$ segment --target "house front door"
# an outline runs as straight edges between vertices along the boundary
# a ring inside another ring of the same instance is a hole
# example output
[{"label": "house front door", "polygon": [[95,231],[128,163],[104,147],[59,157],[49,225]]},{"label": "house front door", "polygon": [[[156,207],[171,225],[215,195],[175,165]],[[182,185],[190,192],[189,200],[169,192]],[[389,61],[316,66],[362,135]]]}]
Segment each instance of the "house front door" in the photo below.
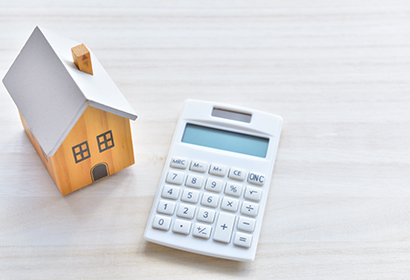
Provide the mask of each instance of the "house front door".
[{"label": "house front door", "polygon": [[109,169],[107,163],[106,163],[102,162],[104,163],[99,163],[93,166],[90,173],[91,173],[92,180],[93,182],[103,178],[109,175]]}]

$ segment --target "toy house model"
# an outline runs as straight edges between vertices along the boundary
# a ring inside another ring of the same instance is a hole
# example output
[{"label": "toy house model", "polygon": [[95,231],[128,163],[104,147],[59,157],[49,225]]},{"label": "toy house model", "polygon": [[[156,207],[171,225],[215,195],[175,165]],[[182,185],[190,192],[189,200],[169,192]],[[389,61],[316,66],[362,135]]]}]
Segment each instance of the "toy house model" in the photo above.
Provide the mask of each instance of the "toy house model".
[{"label": "toy house model", "polygon": [[80,71],[73,62],[71,49],[80,43],[57,35],[46,30],[36,27],[4,78],[3,82],[18,108],[25,131],[54,181],[63,195],[67,194],[91,183],[114,173],[133,164],[134,158],[130,126],[130,121],[137,118],[135,112],[99,62],[90,51],[93,75]]}]

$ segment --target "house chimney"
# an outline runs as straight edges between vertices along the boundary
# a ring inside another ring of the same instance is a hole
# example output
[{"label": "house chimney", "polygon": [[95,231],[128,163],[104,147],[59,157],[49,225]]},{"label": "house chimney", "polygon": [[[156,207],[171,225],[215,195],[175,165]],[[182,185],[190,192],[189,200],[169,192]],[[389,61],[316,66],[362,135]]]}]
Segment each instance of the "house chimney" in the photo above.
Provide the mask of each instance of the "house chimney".
[{"label": "house chimney", "polygon": [[90,53],[89,51],[84,44],[82,44],[71,48],[73,59],[75,64],[78,68],[79,70],[90,74],[93,75]]}]

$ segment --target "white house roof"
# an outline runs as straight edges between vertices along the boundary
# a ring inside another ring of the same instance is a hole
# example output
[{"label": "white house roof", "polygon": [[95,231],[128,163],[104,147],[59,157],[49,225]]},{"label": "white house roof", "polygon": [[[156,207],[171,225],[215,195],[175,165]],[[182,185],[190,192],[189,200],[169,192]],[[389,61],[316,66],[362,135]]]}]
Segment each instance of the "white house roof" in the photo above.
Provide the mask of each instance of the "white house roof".
[{"label": "white house roof", "polygon": [[132,120],[137,118],[135,112],[89,48],[91,57],[94,76],[89,74],[79,71],[73,62],[71,48],[81,43],[60,36],[42,28],[36,27],[4,78],[3,82],[22,115],[44,151],[49,156],[53,156],[88,105]]}]

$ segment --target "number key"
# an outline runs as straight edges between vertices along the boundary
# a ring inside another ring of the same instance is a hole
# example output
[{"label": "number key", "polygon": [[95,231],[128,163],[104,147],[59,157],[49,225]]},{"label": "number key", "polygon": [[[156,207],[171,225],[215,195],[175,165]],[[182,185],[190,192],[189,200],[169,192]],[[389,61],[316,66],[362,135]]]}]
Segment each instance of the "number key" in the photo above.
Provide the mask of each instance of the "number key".
[{"label": "number key", "polygon": [[182,201],[191,203],[196,204],[198,202],[199,196],[199,192],[191,189],[185,189],[182,194],[181,199]]},{"label": "number key", "polygon": [[196,208],[193,206],[185,204],[180,204],[178,208],[177,215],[179,217],[190,219],[192,219],[194,216]]},{"label": "number key", "polygon": [[215,215],[215,211],[210,209],[202,208],[200,208],[198,212],[197,219],[199,221],[205,222],[208,223],[213,223],[214,221]]},{"label": "number key", "polygon": [[161,200],[158,205],[157,212],[160,213],[164,214],[171,215],[174,213],[175,207],[176,204],[173,202],[165,200]]},{"label": "number key", "polygon": [[190,174],[191,175],[188,175],[186,182],[186,186],[197,188],[201,188],[203,183],[203,178],[202,176],[198,176]]},{"label": "number key", "polygon": [[216,208],[218,205],[219,200],[219,196],[215,194],[209,193],[204,193],[203,197],[202,198],[201,203],[202,205],[211,207]]},{"label": "number key", "polygon": [[208,177],[205,187],[205,189],[209,191],[217,192],[221,192],[221,191],[223,187],[223,182],[224,181],[215,179],[209,178]]},{"label": "number key", "polygon": [[174,199],[175,200],[177,199],[179,195],[180,189],[179,187],[165,185],[163,189],[161,197],[162,196],[164,198]]},{"label": "number key", "polygon": [[181,185],[183,183],[184,173],[175,171],[169,171],[166,178],[166,182],[172,184]]},{"label": "number key", "polygon": [[154,219],[153,222],[152,226],[153,228],[162,230],[167,231],[169,230],[171,222],[171,218],[167,217],[165,217],[157,215]]}]

